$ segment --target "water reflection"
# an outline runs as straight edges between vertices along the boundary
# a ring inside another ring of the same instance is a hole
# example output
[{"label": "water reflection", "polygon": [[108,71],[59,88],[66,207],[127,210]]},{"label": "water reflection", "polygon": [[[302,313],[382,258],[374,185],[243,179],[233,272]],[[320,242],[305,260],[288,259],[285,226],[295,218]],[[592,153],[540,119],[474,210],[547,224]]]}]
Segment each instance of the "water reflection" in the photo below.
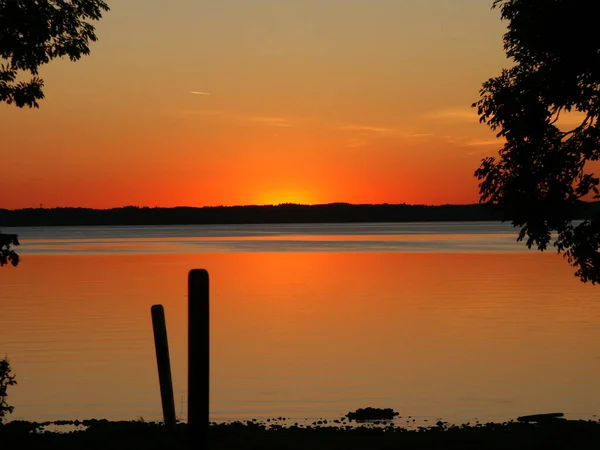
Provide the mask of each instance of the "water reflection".
[{"label": "water reflection", "polygon": [[142,227],[98,227],[34,228],[14,229],[10,231],[19,234],[24,245],[22,253],[29,254],[174,253],[268,252],[481,252],[526,252],[524,245],[517,244],[514,231],[509,224],[483,222],[479,223],[385,224],[334,224],[230,225]]},{"label": "water reflection", "polygon": [[577,281],[564,261],[552,254],[410,253],[248,252],[240,253],[209,253],[28,255],[19,268],[0,271],[2,324],[0,331],[0,352],[8,354],[20,382],[9,396],[16,408],[13,418],[48,419],[100,417],[133,419],[139,416],[152,419],[161,416],[152,340],[150,305],[165,304],[178,412],[186,384],[186,278],[189,268],[203,267],[211,273],[212,307],[212,419],[284,416],[339,418],[348,411],[367,406],[392,407],[402,414],[459,421],[473,418],[502,420],[524,414],[557,410],[587,418],[598,411],[599,398],[593,394],[600,371],[600,308],[596,290]]}]

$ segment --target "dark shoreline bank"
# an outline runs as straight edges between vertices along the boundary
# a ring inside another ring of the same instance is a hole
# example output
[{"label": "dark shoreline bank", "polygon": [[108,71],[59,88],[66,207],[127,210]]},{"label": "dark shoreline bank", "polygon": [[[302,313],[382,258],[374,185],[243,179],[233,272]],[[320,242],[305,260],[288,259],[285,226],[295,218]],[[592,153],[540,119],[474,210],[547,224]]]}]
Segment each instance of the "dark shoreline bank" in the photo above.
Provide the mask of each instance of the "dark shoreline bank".
[{"label": "dark shoreline bank", "polygon": [[[346,450],[361,449],[572,449],[595,449],[600,441],[600,422],[589,421],[554,420],[538,424],[512,422],[475,425],[447,426],[443,424],[414,430],[408,430],[391,424],[374,426],[313,426],[305,427],[270,425],[250,421],[211,425],[209,432],[211,449],[342,449]],[[78,422],[56,422],[56,424],[78,423],[88,427],[85,431],[66,433],[33,433],[41,424],[17,421],[0,426],[0,442],[4,448],[55,449],[67,450],[76,448],[95,449],[180,449],[189,448],[187,440],[187,424],[178,424],[176,433],[169,433],[159,423],[133,422],[111,422],[104,419]]]},{"label": "dark shoreline bank", "polygon": [[[395,204],[360,204],[334,203],[321,205],[304,205],[290,204],[259,206],[236,206],[155,208],[130,206],[110,209],[68,208],[34,208],[14,210],[0,209],[0,227],[50,226],[167,225],[265,224],[350,223],[430,222],[446,222],[501,221],[505,218],[502,213],[491,205],[478,204],[464,205],[442,205],[438,206]],[[600,211],[600,202],[590,203],[580,202],[575,215],[575,219],[584,219]]]},{"label": "dark shoreline bank", "polygon": [[83,208],[36,208],[16,210],[0,210],[0,227],[25,226],[95,226],[118,225],[202,225],[231,224],[324,223],[410,222],[451,221],[499,221],[503,219],[500,213],[485,205],[450,205],[436,206],[414,205],[354,205],[342,203],[321,205],[305,205],[287,204],[267,206],[194,207],[154,208],[132,206],[102,210]]}]

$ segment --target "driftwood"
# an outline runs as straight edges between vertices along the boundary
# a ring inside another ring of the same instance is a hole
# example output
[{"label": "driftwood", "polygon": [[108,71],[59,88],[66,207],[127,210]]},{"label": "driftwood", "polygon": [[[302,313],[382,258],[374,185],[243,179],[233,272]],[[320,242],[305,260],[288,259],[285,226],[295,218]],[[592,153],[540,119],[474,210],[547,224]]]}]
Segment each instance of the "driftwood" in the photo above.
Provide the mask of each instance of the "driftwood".
[{"label": "driftwood", "polygon": [[563,418],[564,414],[562,413],[549,413],[545,414],[539,414],[523,416],[516,418],[520,422],[538,422],[536,423],[550,421]]}]

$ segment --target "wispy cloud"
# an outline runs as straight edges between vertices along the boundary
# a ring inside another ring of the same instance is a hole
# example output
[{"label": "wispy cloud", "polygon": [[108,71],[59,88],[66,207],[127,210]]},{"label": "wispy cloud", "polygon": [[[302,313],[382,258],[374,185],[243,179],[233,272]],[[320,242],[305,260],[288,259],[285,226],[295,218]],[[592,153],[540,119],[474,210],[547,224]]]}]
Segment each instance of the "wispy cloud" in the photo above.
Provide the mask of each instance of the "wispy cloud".
[{"label": "wispy cloud", "polygon": [[459,121],[464,122],[466,121],[471,122],[475,122],[479,120],[477,113],[475,109],[470,109],[465,108],[463,109],[443,109],[431,112],[423,115],[424,118],[434,120]]},{"label": "wispy cloud", "polygon": [[361,139],[352,138],[346,140],[346,147],[351,148],[357,148],[366,146],[369,143],[365,140]]},{"label": "wispy cloud", "polygon": [[491,146],[495,146],[499,147],[503,145],[504,145],[504,141],[496,139],[497,140],[478,140],[468,141],[464,144],[467,146],[472,147]]},{"label": "wispy cloud", "polygon": [[205,96],[209,96],[212,94],[205,92],[195,91],[191,91],[188,93],[195,95]]},{"label": "wispy cloud", "polygon": [[436,136],[432,133],[408,133],[410,134],[406,134],[406,137],[417,139],[422,138],[426,138]]},{"label": "wispy cloud", "polygon": [[380,134],[395,134],[398,130],[391,128],[378,126],[360,125],[346,125],[336,128],[341,131],[366,132]]},{"label": "wispy cloud", "polygon": [[226,112],[222,110],[216,110],[212,109],[206,110],[197,110],[191,109],[189,110],[182,110],[178,111],[178,114],[182,116],[223,116]]},{"label": "wispy cloud", "polygon": [[384,126],[370,125],[363,125],[352,124],[348,125],[344,125],[336,127],[337,130],[355,134],[363,138],[374,137],[394,137],[408,139],[420,139],[435,136],[431,133],[425,133],[415,132],[414,130],[402,128],[393,128]]},{"label": "wispy cloud", "polygon": [[246,117],[242,120],[263,124],[263,125],[276,127],[285,128],[293,127],[294,126],[291,120],[287,118],[283,117],[272,117],[255,116],[251,117]]}]

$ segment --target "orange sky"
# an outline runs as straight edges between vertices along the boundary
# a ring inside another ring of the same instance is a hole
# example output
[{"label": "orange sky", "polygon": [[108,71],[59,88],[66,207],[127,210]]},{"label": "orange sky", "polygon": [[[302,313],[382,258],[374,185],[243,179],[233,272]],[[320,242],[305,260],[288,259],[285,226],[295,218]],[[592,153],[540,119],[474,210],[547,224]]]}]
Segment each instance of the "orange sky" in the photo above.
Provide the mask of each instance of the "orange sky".
[{"label": "orange sky", "polygon": [[478,122],[470,104],[477,99],[481,83],[506,65],[501,42],[504,26],[488,0],[218,0],[108,0],[112,10],[96,27],[100,41],[92,45],[92,54],[78,62],[56,61],[42,69],[47,93],[40,110],[20,110],[13,106],[0,105],[0,149],[5,170],[0,178],[0,208],[79,206],[102,208],[129,205],[152,206],[346,202],[359,203],[469,203],[477,201],[477,183],[472,174],[483,156],[494,154],[499,147],[492,132]]}]

